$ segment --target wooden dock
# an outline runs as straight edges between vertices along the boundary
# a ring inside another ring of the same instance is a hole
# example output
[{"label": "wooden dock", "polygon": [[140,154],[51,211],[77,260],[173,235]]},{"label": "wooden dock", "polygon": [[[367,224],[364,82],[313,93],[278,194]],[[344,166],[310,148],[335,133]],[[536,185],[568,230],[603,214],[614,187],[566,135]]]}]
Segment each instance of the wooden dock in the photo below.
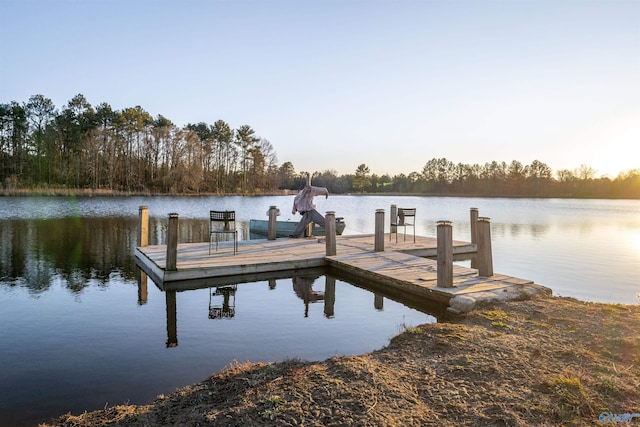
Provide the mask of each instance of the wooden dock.
[{"label": "wooden dock", "polygon": [[[453,265],[453,288],[437,287],[437,261],[425,257],[436,257],[437,238],[417,236],[415,244],[412,238],[404,242],[401,236],[398,244],[385,233],[384,251],[374,251],[374,235],[336,236],[336,256],[326,256],[325,240],[317,238],[262,240],[240,241],[238,253],[234,256],[232,242],[221,242],[218,250],[209,255],[209,242],[177,244],[176,270],[166,271],[167,255],[167,245],[137,247],[135,252],[136,264],[162,289],[188,289],[190,281],[206,281],[210,284],[238,283],[287,274],[287,271],[326,267],[373,282],[378,286],[387,287],[449,305],[452,311],[462,312],[470,310],[478,301],[497,299],[515,299],[550,290],[527,280],[496,274],[489,277],[480,277],[476,269]],[[473,257],[477,250],[476,245],[468,242],[453,241],[453,255]]]}]

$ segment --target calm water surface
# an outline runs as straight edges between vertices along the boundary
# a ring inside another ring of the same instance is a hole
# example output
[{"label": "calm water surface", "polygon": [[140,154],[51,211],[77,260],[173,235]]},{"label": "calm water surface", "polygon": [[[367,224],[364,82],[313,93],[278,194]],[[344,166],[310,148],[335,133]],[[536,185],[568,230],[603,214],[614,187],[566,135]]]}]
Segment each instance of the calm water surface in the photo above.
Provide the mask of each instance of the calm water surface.
[{"label": "calm water surface", "polygon": [[[138,206],[148,206],[151,219],[151,243],[164,243],[168,213],[180,214],[180,242],[206,241],[208,209],[236,209],[247,239],[249,218],[265,218],[270,205],[279,206],[282,220],[290,218],[291,197],[0,198],[0,317],[3,327],[0,331],[0,383],[4,385],[0,400],[0,425],[29,425],[69,411],[76,413],[126,402],[143,403],[199,380],[235,361],[271,361],[295,357],[318,361],[337,354],[357,354],[380,348],[404,327],[436,321],[427,309],[391,295],[384,296],[321,272],[299,272],[293,277],[281,277],[268,281],[239,284],[225,305],[222,291],[206,287],[175,294],[176,322],[167,317],[167,297],[151,281],[145,289],[140,286],[132,254],[136,239]],[[320,211],[334,210],[348,223],[344,234],[372,234],[376,209],[389,209],[390,204],[418,208],[417,234],[436,236],[436,220],[453,220],[454,239],[469,240],[469,208],[478,207],[481,216],[490,217],[495,272],[533,280],[553,289],[554,293],[591,301],[638,304],[640,289],[640,201],[340,196],[316,199]],[[235,309],[233,318],[209,318],[211,308]]]}]

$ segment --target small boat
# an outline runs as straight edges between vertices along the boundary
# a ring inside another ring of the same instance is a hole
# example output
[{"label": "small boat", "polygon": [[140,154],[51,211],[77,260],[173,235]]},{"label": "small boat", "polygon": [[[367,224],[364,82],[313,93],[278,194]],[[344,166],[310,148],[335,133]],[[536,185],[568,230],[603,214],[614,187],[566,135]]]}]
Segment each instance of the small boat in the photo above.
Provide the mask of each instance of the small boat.
[{"label": "small boat", "polygon": [[[252,238],[265,238],[268,234],[268,220],[260,220],[250,219],[249,231]],[[286,237],[290,236],[298,225],[298,221],[276,221],[276,237]],[[341,235],[345,227],[344,221],[342,217],[336,217],[336,234]],[[313,236],[325,236],[325,228],[313,223]]]}]

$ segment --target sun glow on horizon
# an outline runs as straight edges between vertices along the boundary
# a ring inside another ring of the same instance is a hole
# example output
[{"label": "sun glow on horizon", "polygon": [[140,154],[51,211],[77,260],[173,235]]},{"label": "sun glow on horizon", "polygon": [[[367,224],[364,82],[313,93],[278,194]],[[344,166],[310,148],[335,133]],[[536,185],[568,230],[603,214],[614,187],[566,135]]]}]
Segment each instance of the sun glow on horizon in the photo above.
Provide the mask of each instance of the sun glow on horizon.
[{"label": "sun glow on horizon", "polygon": [[632,153],[640,140],[640,111],[621,115],[603,122],[593,130],[589,138],[590,142],[589,146],[593,151],[590,156],[591,164],[585,163],[595,169],[597,177],[608,175],[612,178],[616,178],[620,173],[640,168],[640,160]]}]

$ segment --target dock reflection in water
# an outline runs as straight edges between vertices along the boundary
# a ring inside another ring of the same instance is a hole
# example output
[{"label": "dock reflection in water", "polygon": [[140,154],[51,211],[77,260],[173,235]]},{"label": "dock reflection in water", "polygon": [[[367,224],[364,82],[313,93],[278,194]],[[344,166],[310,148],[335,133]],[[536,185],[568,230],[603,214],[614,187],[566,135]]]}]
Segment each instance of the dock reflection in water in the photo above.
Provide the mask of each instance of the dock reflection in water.
[{"label": "dock reflection in water", "polygon": [[[370,291],[373,295],[373,308],[377,311],[384,311],[384,298],[390,298],[395,302],[416,310],[433,317],[433,322],[437,319],[446,317],[446,306],[423,301],[419,298],[411,295],[389,290],[371,283],[364,285],[355,279],[340,274],[328,273],[323,269],[310,269],[294,272],[288,271],[276,273],[269,273],[263,277],[263,281],[267,282],[269,290],[276,290],[278,281],[291,280],[293,293],[302,301],[304,307],[303,318],[310,318],[310,305],[318,303],[323,303],[322,317],[326,319],[332,319],[341,313],[336,314],[336,280],[344,281],[354,286]],[[214,286],[211,285],[211,280],[197,280],[173,283],[164,287],[166,310],[167,340],[165,345],[169,348],[178,346],[178,309],[176,296],[179,292],[208,288],[209,295],[208,318],[213,320],[236,321],[236,297],[241,301],[243,292],[251,292],[250,284],[259,280],[259,276],[253,276],[253,282],[237,283]],[[146,300],[148,278],[144,272],[139,271],[139,302]],[[278,307],[263,307],[267,315]],[[322,282],[324,277],[324,289],[320,291],[318,283]],[[360,304],[354,300],[352,304]]]}]

